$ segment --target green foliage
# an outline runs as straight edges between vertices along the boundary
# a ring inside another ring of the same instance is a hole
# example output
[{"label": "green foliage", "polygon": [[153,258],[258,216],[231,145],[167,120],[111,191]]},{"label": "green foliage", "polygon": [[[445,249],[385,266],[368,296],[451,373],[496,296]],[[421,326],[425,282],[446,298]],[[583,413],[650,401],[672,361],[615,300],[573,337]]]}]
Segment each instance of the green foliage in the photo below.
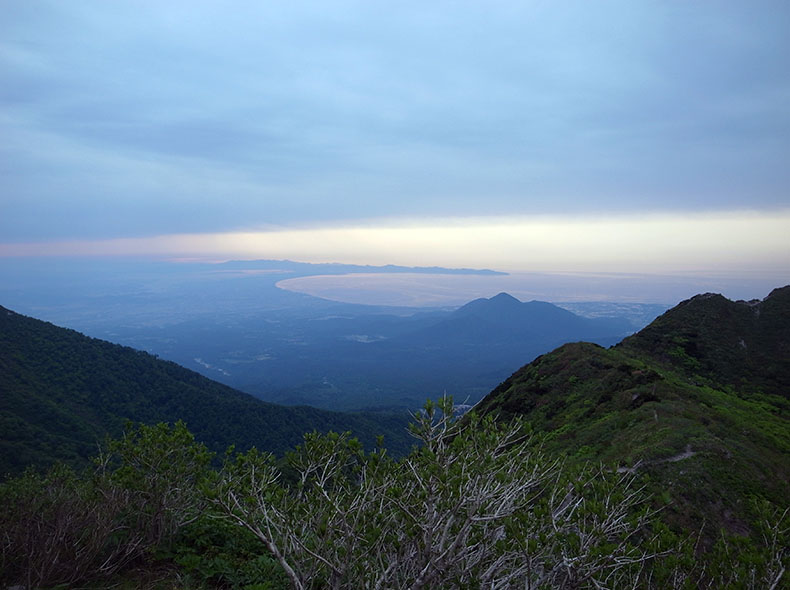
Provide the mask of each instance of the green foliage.
[{"label": "green foliage", "polygon": [[701,362],[689,353],[690,343],[688,337],[678,336],[671,337],[671,345],[667,350],[667,354],[672,358],[675,363],[679,363],[686,371],[693,374],[699,371],[701,367]]},{"label": "green foliage", "polygon": [[94,469],[81,475],[61,465],[42,475],[30,471],[0,485],[0,531],[0,584],[40,588],[68,585],[140,587],[139,572],[164,567],[168,577],[145,588],[229,588],[249,590],[296,588],[427,587],[466,588],[526,586],[533,588],[779,588],[788,564],[789,512],[757,497],[749,504],[756,533],[748,538],[722,533],[708,552],[701,552],[700,537],[682,537],[661,521],[654,505],[668,500],[650,497],[651,481],[590,463],[563,463],[545,450],[544,440],[521,421],[506,423],[473,414],[456,421],[450,399],[442,399],[415,415],[411,433],[419,443],[405,459],[393,460],[383,448],[368,452],[347,433],[306,433],[303,443],[279,462],[269,453],[227,451],[221,472],[211,469],[211,455],[181,424],[131,427],[96,460]]},{"label": "green foliage", "polygon": [[752,537],[720,534],[708,557],[708,571],[706,575],[709,579],[716,580],[724,587],[736,589],[761,588],[783,588],[777,584],[782,579],[789,564],[790,559],[790,508],[781,509],[762,499],[752,499],[750,507],[754,514],[754,521],[757,534]]},{"label": "green foliage", "polygon": [[365,453],[357,441],[343,434],[306,434],[304,444],[286,458],[296,477],[292,485],[283,484],[282,474],[270,458],[254,452],[228,457],[213,500],[229,520],[249,530],[280,564],[295,588],[424,587],[481,587],[530,583],[537,587],[567,587],[631,579],[649,555],[634,543],[644,534],[650,513],[641,487],[633,485],[633,478],[591,467],[565,471],[558,461],[547,458],[524,424],[499,425],[490,418],[455,421],[450,400],[441,400],[417,414],[410,430],[421,444],[403,461],[393,461],[382,452]]},{"label": "green foliage", "polygon": [[730,387],[740,393],[766,393],[787,397],[790,390],[790,344],[786,336],[790,330],[790,286],[774,289],[763,301],[733,302],[720,295],[699,295],[680,304],[657,319],[646,328],[623,341],[618,347],[631,353],[646,354],[655,360],[671,364],[688,376],[718,387]]},{"label": "green foliage", "polygon": [[706,553],[701,535],[679,534],[660,519],[666,512],[653,506],[671,506],[672,497],[665,488],[657,498],[650,495],[657,482],[589,463],[562,463],[545,451],[543,441],[523,422],[506,423],[473,414],[456,422],[449,400],[439,400],[416,415],[410,431],[421,443],[406,459],[392,462],[383,452],[366,453],[346,434],[308,434],[303,445],[287,456],[288,478],[271,457],[254,452],[228,457],[212,500],[228,520],[251,532],[266,552],[279,562],[292,588],[424,587],[463,588],[523,586],[533,588],[758,588],[780,583],[787,565],[787,516],[762,501],[752,520],[762,537],[741,538],[721,532],[722,546]]},{"label": "green foliage", "polygon": [[[209,477],[209,467],[212,457],[204,445],[196,442],[184,423],[179,421],[172,428],[163,423],[152,426],[140,425],[136,427],[129,423],[122,438],[108,443],[109,453],[98,458],[96,462],[99,472],[108,477],[112,485],[129,492],[139,498],[141,505],[136,515],[137,521],[136,528],[149,531],[145,544],[159,547],[166,539],[171,539],[179,528],[196,519],[204,508],[204,501],[200,489]],[[114,463],[118,466],[106,473]]]},{"label": "green foliage", "polygon": [[0,485],[0,528],[3,532],[0,542],[0,582],[35,588],[106,578],[140,560],[152,558],[156,550],[170,542],[180,528],[199,514],[203,500],[196,485],[207,477],[209,456],[204,447],[196,443],[182,423],[172,428],[161,425],[128,430],[124,438],[110,444],[110,452],[99,457],[93,470],[79,476],[67,466],[57,465],[42,476],[31,470]]},{"label": "green foliage", "polygon": [[790,496],[790,432],[788,398],[760,393],[741,394],[728,387],[692,381],[681,369],[620,346],[608,350],[591,344],[577,343],[564,346],[522,368],[475,407],[477,411],[507,420],[518,415],[529,421],[536,432],[543,434],[547,451],[566,455],[569,461],[599,460],[651,475],[651,493],[660,498],[658,506],[665,506],[663,517],[677,529],[695,533],[702,528],[706,548],[716,541],[720,527],[733,534],[750,534],[752,516],[746,510],[749,496],[759,496],[785,507]]},{"label": "green foliage", "polygon": [[269,555],[261,553],[258,542],[250,532],[218,518],[210,512],[205,512],[200,518],[184,527],[173,544],[171,552],[164,554],[186,574],[196,581],[214,587],[227,587],[245,590],[274,590],[288,587],[288,583],[278,563]]}]

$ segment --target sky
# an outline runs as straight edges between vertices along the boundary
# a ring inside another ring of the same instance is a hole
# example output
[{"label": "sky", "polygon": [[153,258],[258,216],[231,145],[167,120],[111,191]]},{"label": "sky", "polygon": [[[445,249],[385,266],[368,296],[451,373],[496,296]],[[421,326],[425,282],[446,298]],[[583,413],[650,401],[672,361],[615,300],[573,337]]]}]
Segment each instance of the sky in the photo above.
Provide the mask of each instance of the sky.
[{"label": "sky", "polygon": [[339,1],[252,2],[48,0],[0,2],[0,256],[127,255],[227,258],[286,258],[318,262],[468,266],[527,271],[762,273],[790,283],[790,3],[783,1],[501,1],[483,2]]}]

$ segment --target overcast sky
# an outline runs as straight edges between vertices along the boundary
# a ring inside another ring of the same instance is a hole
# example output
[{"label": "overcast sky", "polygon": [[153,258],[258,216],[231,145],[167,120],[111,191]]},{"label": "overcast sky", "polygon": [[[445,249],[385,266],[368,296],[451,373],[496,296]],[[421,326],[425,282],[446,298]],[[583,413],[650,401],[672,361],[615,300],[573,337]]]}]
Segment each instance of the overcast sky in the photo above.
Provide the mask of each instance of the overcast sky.
[{"label": "overcast sky", "polygon": [[[426,264],[462,264],[464,257],[485,266],[536,269],[535,256],[518,258],[544,231],[548,245],[540,263],[564,269],[618,270],[615,252],[628,248],[636,266],[643,255],[661,258],[668,241],[674,244],[655,270],[723,269],[738,251],[744,264],[784,272],[790,262],[790,2],[633,1],[391,2],[265,2],[0,0],[0,255],[57,253],[67,242],[74,251],[326,259],[353,262],[407,263],[422,256]],[[655,243],[642,254],[636,246],[645,230]],[[446,228],[451,247],[425,236]],[[680,265],[679,239],[685,253],[703,252]],[[240,236],[247,236],[247,249],[234,249]],[[486,229],[501,232],[492,243]]]}]

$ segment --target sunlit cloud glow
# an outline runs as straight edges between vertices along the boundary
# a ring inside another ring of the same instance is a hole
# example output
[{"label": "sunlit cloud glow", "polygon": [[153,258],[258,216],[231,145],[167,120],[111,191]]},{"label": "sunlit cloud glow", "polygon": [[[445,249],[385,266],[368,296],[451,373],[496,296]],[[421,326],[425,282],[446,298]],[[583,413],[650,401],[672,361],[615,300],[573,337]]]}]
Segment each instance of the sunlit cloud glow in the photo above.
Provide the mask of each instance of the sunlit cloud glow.
[{"label": "sunlit cloud glow", "polygon": [[514,271],[623,272],[660,273],[683,272],[763,272],[777,275],[778,281],[790,273],[790,209],[773,212],[732,212],[605,216],[553,216],[506,218],[453,218],[416,221],[388,220],[320,227],[285,228],[276,230],[167,235],[143,238],[84,241],[13,243],[0,245],[1,256],[123,256],[127,255],[208,259],[288,259],[315,262],[331,262],[489,268]]}]

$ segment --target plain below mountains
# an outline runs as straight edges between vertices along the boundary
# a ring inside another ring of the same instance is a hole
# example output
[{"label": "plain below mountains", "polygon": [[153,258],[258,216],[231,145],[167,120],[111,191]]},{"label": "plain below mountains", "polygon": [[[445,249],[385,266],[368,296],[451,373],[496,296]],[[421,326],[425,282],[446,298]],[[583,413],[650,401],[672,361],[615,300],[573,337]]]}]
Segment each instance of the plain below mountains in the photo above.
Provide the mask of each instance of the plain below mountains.
[{"label": "plain below mountains", "polygon": [[[522,302],[504,292],[493,298],[475,300],[454,311],[432,311],[398,315],[388,310],[359,311],[363,306],[340,306],[316,316],[265,318],[231,326],[196,324],[171,326],[160,336],[168,341],[163,355],[220,381],[271,402],[290,405],[303,404],[334,409],[416,409],[429,397],[435,398],[446,392],[460,400],[474,403],[525,362],[568,341],[589,340],[608,347],[634,331],[633,325],[623,317],[585,318],[547,302]],[[194,366],[195,358],[200,360],[201,366]]]}]

